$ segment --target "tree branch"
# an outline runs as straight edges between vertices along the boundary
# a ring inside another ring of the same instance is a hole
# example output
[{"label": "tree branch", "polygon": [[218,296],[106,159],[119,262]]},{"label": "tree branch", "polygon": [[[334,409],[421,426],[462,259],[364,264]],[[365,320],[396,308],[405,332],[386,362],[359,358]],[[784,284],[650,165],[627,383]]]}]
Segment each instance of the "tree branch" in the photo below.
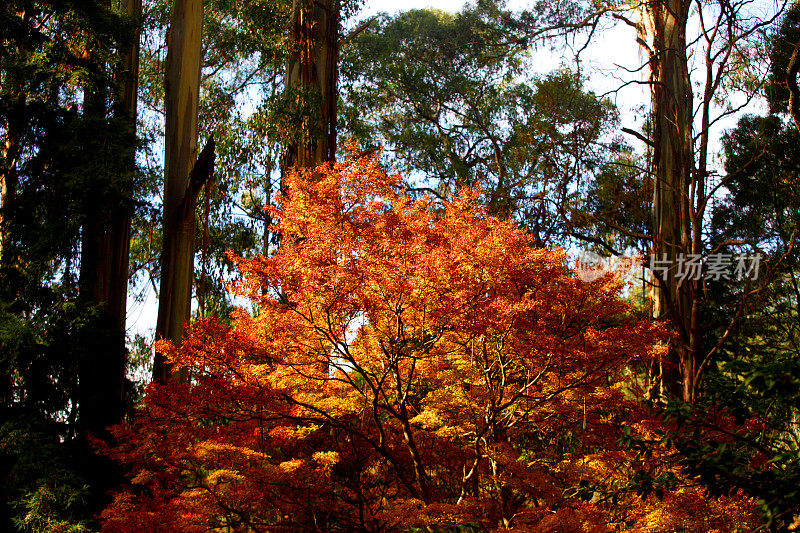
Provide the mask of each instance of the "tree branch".
[{"label": "tree branch", "polygon": [[213,133],[208,139],[203,149],[199,155],[193,167],[189,177],[184,198],[182,204],[184,215],[188,216],[188,213],[193,211],[195,206],[197,197],[205,184],[213,177],[215,158],[215,143]]},{"label": "tree branch", "polygon": [[787,69],[787,82],[790,93],[789,104],[789,110],[797,128],[800,130],[800,87],[797,78],[800,67],[800,40],[795,45]]},{"label": "tree branch", "polygon": [[649,146],[654,147],[655,145],[653,141],[647,138],[638,132],[626,127],[621,128],[622,133],[623,132],[633,136],[640,140]]}]

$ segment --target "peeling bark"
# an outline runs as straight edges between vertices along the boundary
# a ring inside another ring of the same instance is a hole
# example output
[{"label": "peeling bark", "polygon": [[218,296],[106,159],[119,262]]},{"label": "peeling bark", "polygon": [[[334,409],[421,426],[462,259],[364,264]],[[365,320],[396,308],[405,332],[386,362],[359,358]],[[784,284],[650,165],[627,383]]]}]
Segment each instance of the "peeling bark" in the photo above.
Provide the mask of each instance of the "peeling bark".
[{"label": "peeling bark", "polygon": [[295,99],[292,103],[299,110],[308,110],[308,115],[302,117],[302,123],[297,125],[297,134],[295,139],[290,140],[283,156],[282,168],[283,172],[292,167],[312,168],[322,163],[334,161],[336,152],[337,90],[338,72],[339,0],[294,0],[291,31],[291,54],[287,65],[286,80],[287,95]]},{"label": "peeling bark", "polygon": [[[641,8],[640,39],[648,54],[649,58],[653,129],[653,147],[652,170],[654,178],[652,254],[659,260],[666,260],[669,265],[677,265],[678,254],[689,254],[692,250],[690,191],[694,161],[692,132],[693,94],[688,72],[686,28],[691,2],[684,0],[658,0],[645,3]],[[687,280],[681,283],[677,280],[675,270],[671,269],[667,274],[656,279],[652,288],[653,318],[670,320],[678,335],[663,366],[661,378],[662,395],[692,401],[694,394],[694,371],[697,355],[693,350],[691,317],[695,307],[692,284]]]}]

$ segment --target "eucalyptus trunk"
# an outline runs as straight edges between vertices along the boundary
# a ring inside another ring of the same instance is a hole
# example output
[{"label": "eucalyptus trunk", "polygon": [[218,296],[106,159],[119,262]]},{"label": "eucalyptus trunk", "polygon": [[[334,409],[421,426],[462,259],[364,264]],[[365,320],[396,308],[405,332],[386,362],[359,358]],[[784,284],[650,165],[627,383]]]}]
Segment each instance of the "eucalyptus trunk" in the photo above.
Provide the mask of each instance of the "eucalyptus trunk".
[{"label": "eucalyptus trunk", "polygon": [[293,137],[289,140],[283,159],[283,170],[293,167],[313,168],[322,163],[334,161],[336,149],[337,71],[339,31],[339,0],[294,0],[291,27],[291,48],[286,75],[286,91],[299,118]]},{"label": "eucalyptus trunk", "polygon": [[678,398],[691,402],[695,396],[695,371],[699,330],[693,326],[692,315],[697,313],[694,282],[689,279],[678,281],[675,270],[679,255],[693,252],[690,196],[694,164],[692,130],[693,94],[688,71],[686,29],[691,2],[684,0],[663,0],[643,3],[640,35],[649,55],[653,140],[652,170],[655,182],[652,211],[653,223],[653,243],[652,252],[658,261],[664,261],[671,267],[669,271],[655,277],[652,292],[653,318],[668,320],[678,335],[660,372],[662,391],[668,398]]},{"label": "eucalyptus trunk", "polygon": [[[167,50],[165,85],[165,107],[166,117],[163,212],[163,248],[160,261],[161,277],[156,337],[179,343],[184,333],[184,323],[190,319],[194,261],[195,231],[195,205],[199,190],[190,176],[197,156],[198,118],[203,12],[203,0],[175,0],[172,9],[170,27],[167,36]],[[161,353],[156,353],[154,365],[154,380],[164,383],[171,375],[180,381],[189,380],[185,370],[178,369],[174,372]]]},{"label": "eucalyptus trunk", "polygon": [[[286,91],[290,105],[294,109],[297,121],[282,157],[281,172],[285,173],[291,168],[314,168],[323,163],[331,163],[335,160],[338,86],[339,26],[339,0],[294,0],[290,31],[290,53],[286,73]],[[321,371],[326,375],[328,367],[324,362]]]}]

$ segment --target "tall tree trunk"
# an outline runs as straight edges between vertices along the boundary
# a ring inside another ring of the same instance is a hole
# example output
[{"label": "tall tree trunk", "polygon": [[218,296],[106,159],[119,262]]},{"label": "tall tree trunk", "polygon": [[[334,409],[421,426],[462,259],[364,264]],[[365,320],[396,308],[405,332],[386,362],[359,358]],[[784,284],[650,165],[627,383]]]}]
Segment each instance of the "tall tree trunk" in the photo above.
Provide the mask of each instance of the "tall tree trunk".
[{"label": "tall tree trunk", "polygon": [[[12,221],[15,208],[18,185],[17,162],[20,152],[20,143],[15,133],[16,129],[11,120],[7,120],[4,125],[5,135],[2,146],[0,176],[0,281],[3,285],[2,289],[10,289],[13,284],[13,272],[16,254],[14,250],[12,231]],[[13,366],[8,354],[1,354],[0,359],[0,409],[10,406],[12,400]],[[4,291],[0,296],[5,296]]]},{"label": "tall tree trunk", "polygon": [[17,169],[17,163],[20,147],[14,128],[10,121],[5,121],[4,128],[5,132],[0,160],[2,164],[0,171],[0,268],[4,269],[9,268],[13,261],[14,254],[11,238],[11,220],[18,186]]},{"label": "tall tree trunk", "polygon": [[282,171],[295,167],[313,168],[322,163],[334,161],[336,149],[336,116],[337,102],[339,19],[339,0],[294,0],[291,27],[291,51],[287,67],[286,80],[287,92],[301,117],[294,138],[290,140],[283,157]]},{"label": "tall tree trunk", "polygon": [[[293,137],[288,143],[282,158],[281,171],[284,175],[291,167],[314,168],[321,164],[335,162],[338,85],[339,27],[339,0],[294,0],[291,23],[291,47],[286,74],[286,91],[299,118]],[[321,374],[326,376],[328,368],[327,363],[321,363]],[[286,192],[282,183],[282,192]]]},{"label": "tall tree trunk", "polygon": [[[81,284],[82,300],[97,307],[98,316],[86,341],[87,353],[79,365],[79,406],[81,427],[91,432],[98,432],[122,420],[124,405],[124,378],[126,358],[125,336],[133,183],[132,176],[136,169],[135,154],[132,150],[127,156],[125,167],[126,176],[119,180],[119,190],[105,191],[104,197],[91,198],[83,230],[81,256]],[[137,30],[130,44],[120,57],[124,73],[114,97],[114,113],[127,123],[131,137],[136,135],[139,50],[139,31]],[[104,93],[88,90],[84,110],[99,119],[104,119],[108,113]],[[121,0],[119,10],[135,20],[141,15],[141,0]],[[108,192],[114,193],[115,198],[110,198]]]},{"label": "tall tree trunk", "polygon": [[[82,430],[95,433],[103,430],[102,421],[113,415],[106,410],[114,410],[116,402],[108,403],[108,392],[111,366],[104,351],[111,342],[110,318],[105,308],[109,289],[109,272],[105,263],[107,240],[103,229],[107,227],[107,217],[110,211],[108,203],[112,189],[105,183],[93,183],[86,192],[82,209],[85,218],[81,230],[80,270],[79,279],[79,299],[83,305],[95,308],[96,315],[82,329],[81,345],[83,350],[78,362],[78,423]],[[83,117],[98,124],[106,123],[108,110],[106,88],[95,80],[88,80],[84,86]],[[98,61],[94,43],[90,40],[83,58],[91,65],[96,65]],[[106,144],[107,138],[96,141],[96,147]],[[105,128],[99,128],[100,135],[107,135]],[[103,7],[107,9],[108,5],[104,2]]]},{"label": "tall tree trunk", "polygon": [[[22,132],[26,122],[26,95],[14,78],[7,77],[3,82],[12,84],[8,91],[11,96],[6,103],[7,106],[0,158],[0,299],[15,300],[14,294],[18,286],[16,277],[17,255],[14,243],[13,229],[19,184],[18,165],[22,150]],[[7,407],[13,403],[14,364],[8,353],[0,355],[0,408]],[[16,43],[19,52],[25,54],[28,43],[21,41]],[[27,15],[24,10],[17,13],[24,24]]]},{"label": "tall tree trunk", "polygon": [[[195,204],[202,183],[197,187],[198,181],[203,179],[202,172],[192,172],[193,165],[197,171],[201,165],[194,165],[197,151],[199,87],[200,83],[203,0],[175,0],[172,9],[170,27],[167,37],[167,51],[165,86],[166,131],[165,138],[165,177],[163,223],[164,245],[161,257],[161,282],[156,337],[179,343],[184,333],[184,323],[190,319],[192,285],[194,268]],[[173,372],[161,353],[156,353],[154,367],[154,380],[164,383]],[[178,369],[173,376],[180,381],[189,380],[185,370]],[[213,157],[213,142],[209,144]]]},{"label": "tall tree trunk", "polygon": [[653,152],[652,169],[654,176],[653,221],[653,253],[657,259],[671,266],[670,270],[656,277],[652,293],[654,319],[669,319],[677,334],[661,374],[662,390],[668,397],[694,401],[694,375],[697,356],[695,349],[698,345],[691,323],[694,304],[694,288],[691,280],[678,281],[675,270],[679,254],[687,254],[693,251],[690,200],[693,166],[692,119],[692,93],[687,64],[686,28],[691,2],[684,0],[656,0],[645,3],[642,8],[641,37],[649,55],[653,129]]}]

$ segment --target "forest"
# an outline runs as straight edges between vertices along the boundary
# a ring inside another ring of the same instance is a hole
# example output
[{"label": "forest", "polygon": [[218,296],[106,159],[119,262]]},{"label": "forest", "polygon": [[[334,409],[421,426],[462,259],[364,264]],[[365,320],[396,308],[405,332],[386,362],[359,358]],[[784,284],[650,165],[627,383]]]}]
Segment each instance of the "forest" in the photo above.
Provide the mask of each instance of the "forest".
[{"label": "forest", "polygon": [[2,0],[0,14],[0,528],[11,533],[170,532],[483,532],[596,533],[783,532],[800,531],[800,2],[785,0],[473,0],[446,4],[357,0]]}]

